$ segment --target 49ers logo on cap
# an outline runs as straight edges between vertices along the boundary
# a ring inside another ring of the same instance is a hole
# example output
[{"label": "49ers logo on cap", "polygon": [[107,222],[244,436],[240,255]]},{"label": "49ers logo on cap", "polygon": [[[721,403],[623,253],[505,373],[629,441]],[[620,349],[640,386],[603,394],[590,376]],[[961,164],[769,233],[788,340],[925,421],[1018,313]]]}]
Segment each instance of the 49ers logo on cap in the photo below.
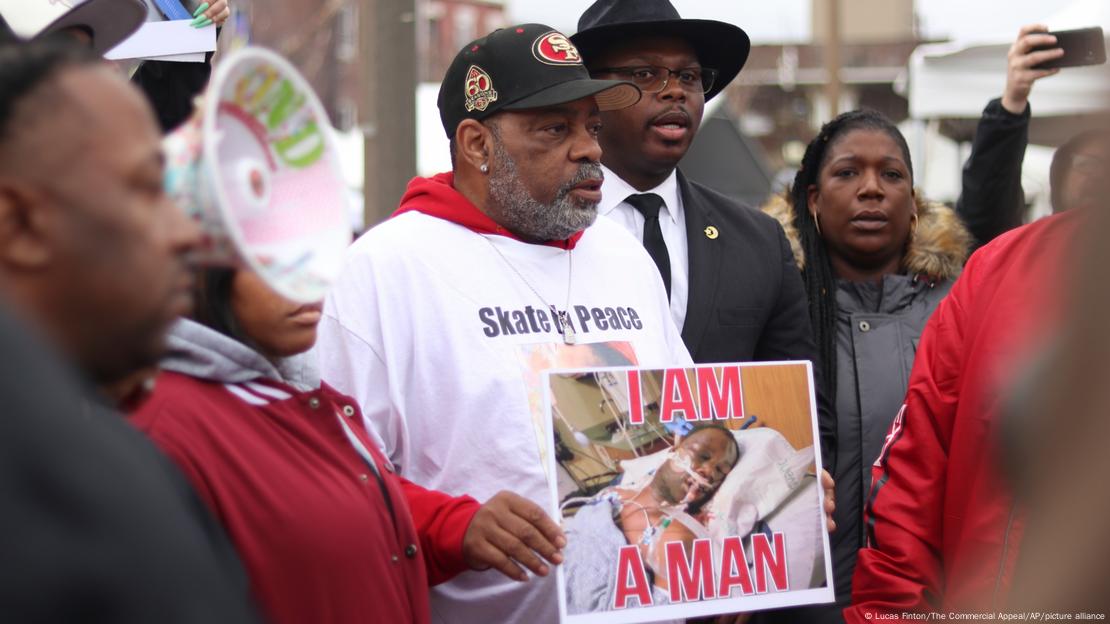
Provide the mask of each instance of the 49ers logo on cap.
[{"label": "49ers logo on cap", "polygon": [[490,104],[498,99],[498,92],[493,89],[492,80],[486,72],[476,65],[471,65],[468,70],[465,82],[465,107],[468,112],[479,111],[484,111]]},{"label": "49ers logo on cap", "polygon": [[553,65],[581,65],[582,61],[577,49],[565,35],[556,31],[552,31],[539,37],[533,44],[533,53],[536,59],[546,64]]}]

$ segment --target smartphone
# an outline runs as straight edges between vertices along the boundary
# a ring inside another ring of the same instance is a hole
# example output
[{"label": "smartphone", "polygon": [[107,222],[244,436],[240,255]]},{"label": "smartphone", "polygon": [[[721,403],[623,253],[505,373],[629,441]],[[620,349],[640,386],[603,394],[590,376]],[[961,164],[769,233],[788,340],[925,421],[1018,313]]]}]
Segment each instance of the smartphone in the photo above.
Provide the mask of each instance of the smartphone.
[{"label": "smartphone", "polygon": [[1098,65],[1106,63],[1106,51],[1104,34],[1100,26],[1080,29],[1058,31],[1046,33],[1054,36],[1058,39],[1055,45],[1034,47],[1033,51],[1064,48],[1064,56],[1034,66],[1033,69],[1046,69]]}]

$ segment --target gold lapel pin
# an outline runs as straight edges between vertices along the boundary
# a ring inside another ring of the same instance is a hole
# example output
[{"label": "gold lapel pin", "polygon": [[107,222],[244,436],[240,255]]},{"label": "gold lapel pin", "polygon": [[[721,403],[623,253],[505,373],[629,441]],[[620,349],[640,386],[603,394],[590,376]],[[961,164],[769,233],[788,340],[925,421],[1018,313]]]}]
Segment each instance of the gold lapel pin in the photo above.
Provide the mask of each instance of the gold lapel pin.
[{"label": "gold lapel pin", "polygon": [[714,226],[709,226],[705,228],[704,232],[707,238],[711,240],[717,239],[719,235],[719,230]]}]

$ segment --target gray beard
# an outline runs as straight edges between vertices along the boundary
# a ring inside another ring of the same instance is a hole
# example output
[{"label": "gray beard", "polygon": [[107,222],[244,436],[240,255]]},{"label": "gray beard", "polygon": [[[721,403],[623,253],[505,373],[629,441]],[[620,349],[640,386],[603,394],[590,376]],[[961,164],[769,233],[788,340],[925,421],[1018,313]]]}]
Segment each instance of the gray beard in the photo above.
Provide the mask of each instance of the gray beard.
[{"label": "gray beard", "polygon": [[496,137],[494,152],[498,166],[489,178],[489,200],[497,214],[501,225],[522,238],[543,241],[564,240],[592,225],[597,215],[597,203],[591,203],[584,206],[573,201],[570,194],[574,187],[589,178],[602,178],[601,165],[594,163],[581,165],[576,175],[558,190],[552,204],[544,204],[533,198],[520,179],[518,166]]}]

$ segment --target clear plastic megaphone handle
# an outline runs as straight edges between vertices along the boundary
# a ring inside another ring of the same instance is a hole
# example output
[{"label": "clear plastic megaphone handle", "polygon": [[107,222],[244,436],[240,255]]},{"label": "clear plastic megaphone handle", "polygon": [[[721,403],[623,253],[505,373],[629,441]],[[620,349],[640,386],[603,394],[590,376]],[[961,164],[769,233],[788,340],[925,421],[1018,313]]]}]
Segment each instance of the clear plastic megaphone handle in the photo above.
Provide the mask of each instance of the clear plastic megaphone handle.
[{"label": "clear plastic megaphone handle", "polygon": [[205,266],[234,266],[237,262],[237,255],[221,216],[203,165],[204,149],[204,120],[205,110],[203,97],[198,97],[195,111],[184,123],[165,137],[162,145],[165,158],[164,184],[165,192],[186,215],[201,227],[203,234],[203,242],[195,253],[194,261]]},{"label": "clear plastic megaphone handle", "polygon": [[203,114],[198,110],[184,123],[165,137],[162,144],[165,161],[164,186],[168,195],[192,218],[198,218],[202,208],[197,205],[197,198],[194,192],[200,175],[200,162],[203,152]]}]

